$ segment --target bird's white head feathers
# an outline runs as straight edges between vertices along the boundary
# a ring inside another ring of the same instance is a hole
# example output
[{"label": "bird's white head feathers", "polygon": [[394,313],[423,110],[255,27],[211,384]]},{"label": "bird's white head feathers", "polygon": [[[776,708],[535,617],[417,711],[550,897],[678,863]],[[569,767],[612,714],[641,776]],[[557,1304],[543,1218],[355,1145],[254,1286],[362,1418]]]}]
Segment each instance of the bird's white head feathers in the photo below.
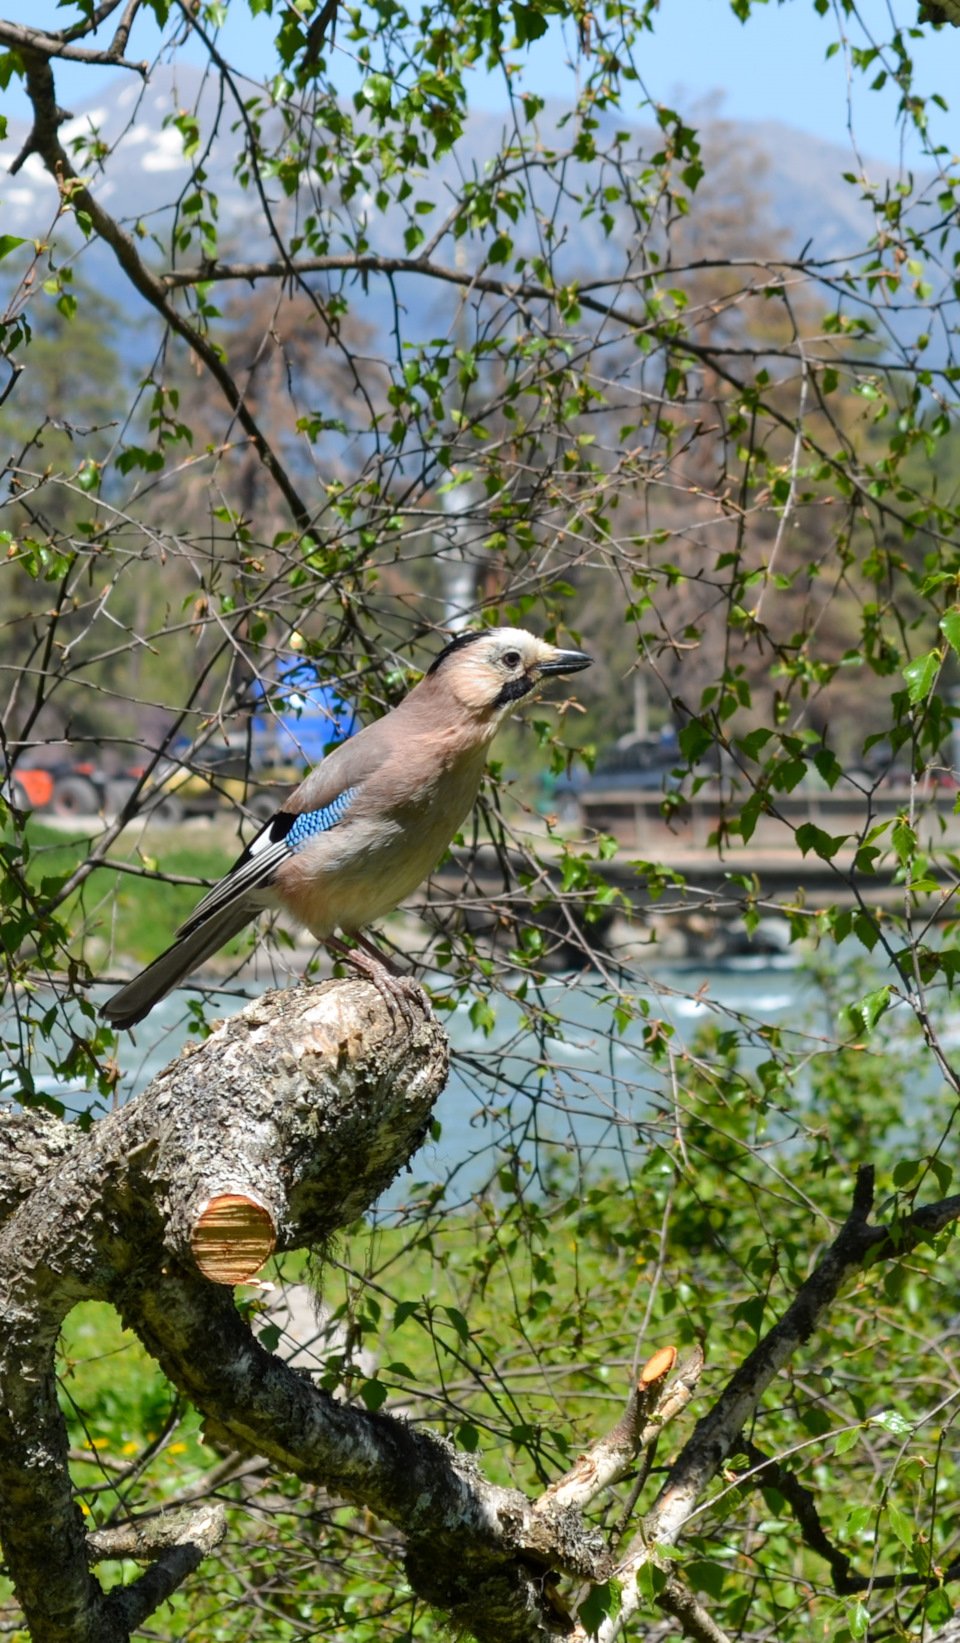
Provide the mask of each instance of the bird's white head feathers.
[{"label": "bird's white head feathers", "polygon": [[495,725],[520,701],[535,691],[545,678],[579,671],[591,665],[592,659],[581,651],[560,649],[522,629],[505,627],[460,633],[431,664],[427,677],[435,690],[441,690],[472,716]]}]

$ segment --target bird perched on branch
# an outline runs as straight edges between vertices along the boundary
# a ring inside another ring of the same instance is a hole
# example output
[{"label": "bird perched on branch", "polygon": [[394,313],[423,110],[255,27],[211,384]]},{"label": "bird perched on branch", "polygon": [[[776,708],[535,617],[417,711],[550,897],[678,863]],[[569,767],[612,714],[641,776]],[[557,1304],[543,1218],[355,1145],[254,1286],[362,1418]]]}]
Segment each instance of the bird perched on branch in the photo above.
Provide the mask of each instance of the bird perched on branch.
[{"label": "bird perched on branch", "polygon": [[[591,665],[591,658],[578,650],[561,650],[518,628],[462,632],[436,658],[426,674],[393,711],[358,732],[321,761],[250,843],[227,874],[203,898],[170,947],[108,1000],[102,1012],[115,1027],[130,1027],[140,1021],[158,1001],[265,909],[284,909],[334,952],[382,981],[384,960],[359,932],[395,908],[431,872],[471,808],[479,788],[488,749],[504,718],[548,676],[572,674]],[[349,950],[335,937],[338,929],[360,945]]]}]

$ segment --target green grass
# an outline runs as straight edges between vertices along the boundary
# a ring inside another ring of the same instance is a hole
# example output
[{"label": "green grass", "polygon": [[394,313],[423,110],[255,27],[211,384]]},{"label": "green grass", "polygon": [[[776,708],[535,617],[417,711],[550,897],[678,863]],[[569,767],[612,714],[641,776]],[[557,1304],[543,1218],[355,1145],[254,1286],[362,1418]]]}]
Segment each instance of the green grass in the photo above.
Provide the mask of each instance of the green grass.
[{"label": "green grass", "polygon": [[199,1441],[199,1418],[179,1399],[134,1335],[123,1327],[114,1309],[105,1303],[87,1302],[75,1308],[66,1321],[60,1344],[61,1405],[67,1422],[73,1451],[90,1459],[75,1461],[75,1475],[81,1491],[87,1489],[88,1514],[98,1522],[114,1507],[122,1486],[112,1487],[119,1473],[147,1450],[157,1450],[152,1467],[152,1489],[162,1496],[182,1487],[190,1470],[209,1468],[211,1456]]},{"label": "green grass", "polygon": [[[132,831],[129,838],[122,835],[111,848],[109,860],[95,869],[63,906],[62,915],[73,934],[76,956],[101,959],[104,943],[112,955],[137,963],[146,962],[169,943],[177,926],[186,918],[202,894],[202,885],[162,882],[152,875],[212,881],[225,872],[242,848],[232,821]],[[26,828],[27,868],[30,883],[48,898],[90,854],[90,840],[67,836],[32,818]],[[120,861],[142,870],[139,874],[113,869],[110,860]],[[235,950],[243,940],[239,938],[228,951]]]}]

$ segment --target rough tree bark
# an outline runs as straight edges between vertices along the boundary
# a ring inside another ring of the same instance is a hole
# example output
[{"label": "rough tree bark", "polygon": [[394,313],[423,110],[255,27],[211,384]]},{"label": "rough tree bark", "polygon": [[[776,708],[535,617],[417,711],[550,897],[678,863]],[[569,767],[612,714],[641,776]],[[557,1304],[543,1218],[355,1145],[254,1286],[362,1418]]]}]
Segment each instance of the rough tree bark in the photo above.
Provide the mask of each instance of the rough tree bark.
[{"label": "rough tree bark", "polygon": [[260,1347],[236,1310],[231,1289],[204,1276],[196,1257],[211,1205],[227,1198],[253,1203],[269,1222],[277,1249],[315,1248],[368,1207],[416,1151],[447,1073],[447,1043],[423,998],[410,1026],[368,982],[350,981],[265,996],[172,1063],[138,1099],[100,1121],[87,1136],[41,1114],[7,1115],[0,1128],[0,1315],[0,1526],[5,1554],[34,1643],[122,1643],[195,1567],[224,1530],[217,1513],[192,1513],[159,1534],[147,1525],[132,1526],[125,1545],[153,1561],[138,1581],[104,1596],[89,1564],[120,1551],[88,1535],[70,1486],[65,1427],[55,1398],[54,1351],[62,1319],[82,1299],[111,1302],[177,1386],[241,1448],[254,1449],[282,1468],[364,1504],[405,1529],[412,1563],[432,1596],[485,1638],[526,1637],[543,1605],[543,1577],[549,1567],[594,1579],[605,1561],[600,1542],[567,1506],[538,1513],[521,1494],[487,1485],[473,1465],[437,1438],[394,1419],[342,1405]]},{"label": "rough tree bark", "polygon": [[[737,1451],[768,1384],[821,1323],[847,1277],[868,1262],[898,1257],[960,1217],[957,1196],[917,1209],[891,1229],[871,1225],[872,1174],[861,1170],[849,1218],[781,1318],[739,1368],[677,1455],[635,1538],[616,1554],[580,1514],[604,1491],[641,1465],[621,1529],[625,1535],[661,1430],[691,1400],[703,1365],[698,1352],[676,1367],[673,1348],[662,1349],[644,1366],[621,1420],[536,1500],[488,1482],[471,1459],[401,1419],[340,1403],[260,1346],[236,1309],[230,1284],[211,1280],[210,1271],[248,1270],[270,1249],[316,1248],[370,1205],[416,1150],[447,1074],[447,1044],[424,996],[412,994],[402,1014],[368,981],[345,981],[266,995],[171,1064],[141,1096],[84,1134],[41,1113],[5,1114],[0,1128],[0,1535],[33,1643],[124,1643],[224,1535],[223,1514],[205,1504],[89,1535],[74,1499],[54,1373],[55,1345],[63,1318],[79,1300],[112,1303],[170,1378],[230,1442],[399,1526],[414,1589],[482,1643],[612,1643],[650,1595],[689,1637],[724,1643],[724,1635],[678,1577],[663,1549],[676,1542],[726,1458]],[[777,1472],[807,1546],[831,1563],[837,1591],[860,1591],[870,1580],[826,1544],[811,1497]],[[123,1555],[149,1564],[135,1582],[104,1594],[90,1566]],[[590,1631],[572,1615],[589,1584],[617,1595],[608,1613]],[[777,1462],[757,1453],[756,1478]]]}]

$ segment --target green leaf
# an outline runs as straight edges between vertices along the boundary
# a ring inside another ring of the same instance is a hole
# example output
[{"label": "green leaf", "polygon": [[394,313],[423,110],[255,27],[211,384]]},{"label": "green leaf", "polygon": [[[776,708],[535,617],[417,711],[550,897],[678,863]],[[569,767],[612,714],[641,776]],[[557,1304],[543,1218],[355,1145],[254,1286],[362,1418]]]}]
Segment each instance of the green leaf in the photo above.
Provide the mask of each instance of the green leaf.
[{"label": "green leaf", "polygon": [[471,1422],[462,1422],[456,1431],[456,1439],[460,1448],[470,1453],[476,1452],[479,1446],[480,1435],[478,1429]]},{"label": "green leaf", "polygon": [[869,1418],[869,1424],[878,1426],[896,1436],[908,1436],[913,1430],[912,1425],[897,1410],[885,1410]]},{"label": "green leaf", "polygon": [[861,1434],[861,1429],[858,1425],[838,1433],[834,1443],[834,1456],[839,1457],[849,1452],[858,1444]]},{"label": "green leaf", "polygon": [[741,737],[737,738],[737,744],[746,755],[753,760],[758,759],[760,754],[773,735],[772,731],[767,728],[758,728]]},{"label": "green leaf", "polygon": [[797,844],[804,856],[812,851],[821,859],[829,861],[834,857],[850,835],[831,836],[813,823],[804,823],[797,827],[795,836]]},{"label": "green leaf", "polygon": [[685,1574],[691,1585],[700,1590],[704,1591],[716,1601],[722,1597],[727,1580],[727,1572],[721,1563],[706,1559],[695,1559],[685,1565]]},{"label": "green leaf", "polygon": [[953,651],[960,657],[960,607],[956,606],[944,614],[940,621],[939,626]]},{"label": "green leaf", "polygon": [[470,1335],[468,1322],[462,1313],[454,1307],[447,1306],[443,1309],[461,1341],[465,1344],[469,1342]]},{"label": "green leaf", "polygon": [[650,1606],[654,1604],[665,1585],[668,1577],[666,1570],[660,1567],[649,1557],[640,1567],[637,1573],[636,1582],[638,1591]]},{"label": "green leaf", "polygon": [[0,237],[0,260],[6,257],[14,250],[26,243],[24,238],[3,233]]},{"label": "green leaf", "polygon": [[383,113],[389,111],[391,105],[392,83],[388,75],[376,73],[369,76],[363,84],[360,91],[360,97],[378,112]]},{"label": "green leaf", "polygon": [[923,1161],[914,1159],[900,1159],[894,1167],[892,1174],[893,1185],[899,1190],[903,1190],[910,1186],[918,1177],[923,1166]]},{"label": "green leaf", "polygon": [[759,1337],[762,1327],[765,1308],[765,1297],[761,1295],[755,1295],[741,1302],[734,1308],[733,1317],[735,1321],[745,1323],[755,1337]]},{"label": "green leaf", "polygon": [[828,749],[821,748],[814,755],[814,763],[818,772],[827,785],[832,789],[843,774],[842,768],[834,753]]},{"label": "green leaf", "polygon": [[947,1592],[943,1587],[938,1587],[926,1595],[924,1613],[928,1626],[932,1631],[936,1631],[943,1627],[953,1614],[953,1605]]},{"label": "green leaf", "polygon": [[758,789],[751,793],[741,808],[738,822],[740,834],[745,844],[749,842],[753,835],[760,815],[764,811],[765,801],[762,791]]},{"label": "green leaf", "polygon": [[929,1167],[937,1183],[937,1188],[941,1195],[946,1195],[953,1183],[954,1173],[953,1167],[943,1159],[938,1156],[934,1156],[929,1159]]},{"label": "green leaf", "polygon": [[906,862],[916,849],[917,843],[916,833],[904,816],[899,816],[896,821],[892,830],[891,839],[898,858],[901,862]]},{"label": "green leaf", "polygon": [[152,451],[136,446],[130,446],[116,457],[116,466],[119,471],[124,474],[138,467],[150,472],[157,471],[165,466],[162,452],[156,450]]},{"label": "green leaf", "polygon": [[387,1397],[387,1390],[383,1383],[374,1378],[363,1383],[360,1387],[360,1395],[368,1410],[375,1412],[382,1406]]},{"label": "green leaf", "polygon": [[[587,1597],[579,1607],[578,1618],[588,1635],[595,1636],[606,1619],[615,1617],[621,1606],[621,1590],[617,1581],[609,1580],[591,1587]],[[644,1568],[652,1566],[645,1563]]]},{"label": "green leaf", "polygon": [[512,8],[517,44],[521,46],[541,37],[546,33],[548,26],[547,19],[537,7],[515,3]]},{"label": "green leaf", "polygon": [[909,1548],[912,1544],[914,1537],[914,1526],[910,1518],[899,1508],[891,1504],[887,1508],[888,1519],[893,1533],[904,1547]]},{"label": "green leaf", "polygon": [[914,659],[902,671],[908,690],[908,694],[911,704],[916,704],[926,699],[932,688],[942,661],[941,653],[937,650],[931,650],[924,655]]},{"label": "green leaf", "polygon": [[699,720],[692,718],[680,730],[678,740],[681,751],[689,763],[694,763],[713,746],[714,738],[709,729]]},{"label": "green leaf", "polygon": [[802,782],[807,774],[807,766],[802,758],[791,758],[784,761],[773,768],[771,780],[774,786],[778,791],[791,792]]},{"label": "green leaf", "polygon": [[488,1000],[476,998],[469,1008],[469,1014],[472,1025],[487,1035],[491,1033],[496,1023],[496,1017],[492,1006]]},{"label": "green leaf", "polygon": [[849,1014],[863,1030],[870,1032],[890,1005],[890,986],[884,986],[866,995],[855,1004],[850,1007]]},{"label": "green leaf", "polygon": [[859,1535],[873,1520],[875,1515],[875,1509],[871,1506],[861,1504],[852,1508],[847,1515],[846,1528],[847,1533],[852,1537]]}]

